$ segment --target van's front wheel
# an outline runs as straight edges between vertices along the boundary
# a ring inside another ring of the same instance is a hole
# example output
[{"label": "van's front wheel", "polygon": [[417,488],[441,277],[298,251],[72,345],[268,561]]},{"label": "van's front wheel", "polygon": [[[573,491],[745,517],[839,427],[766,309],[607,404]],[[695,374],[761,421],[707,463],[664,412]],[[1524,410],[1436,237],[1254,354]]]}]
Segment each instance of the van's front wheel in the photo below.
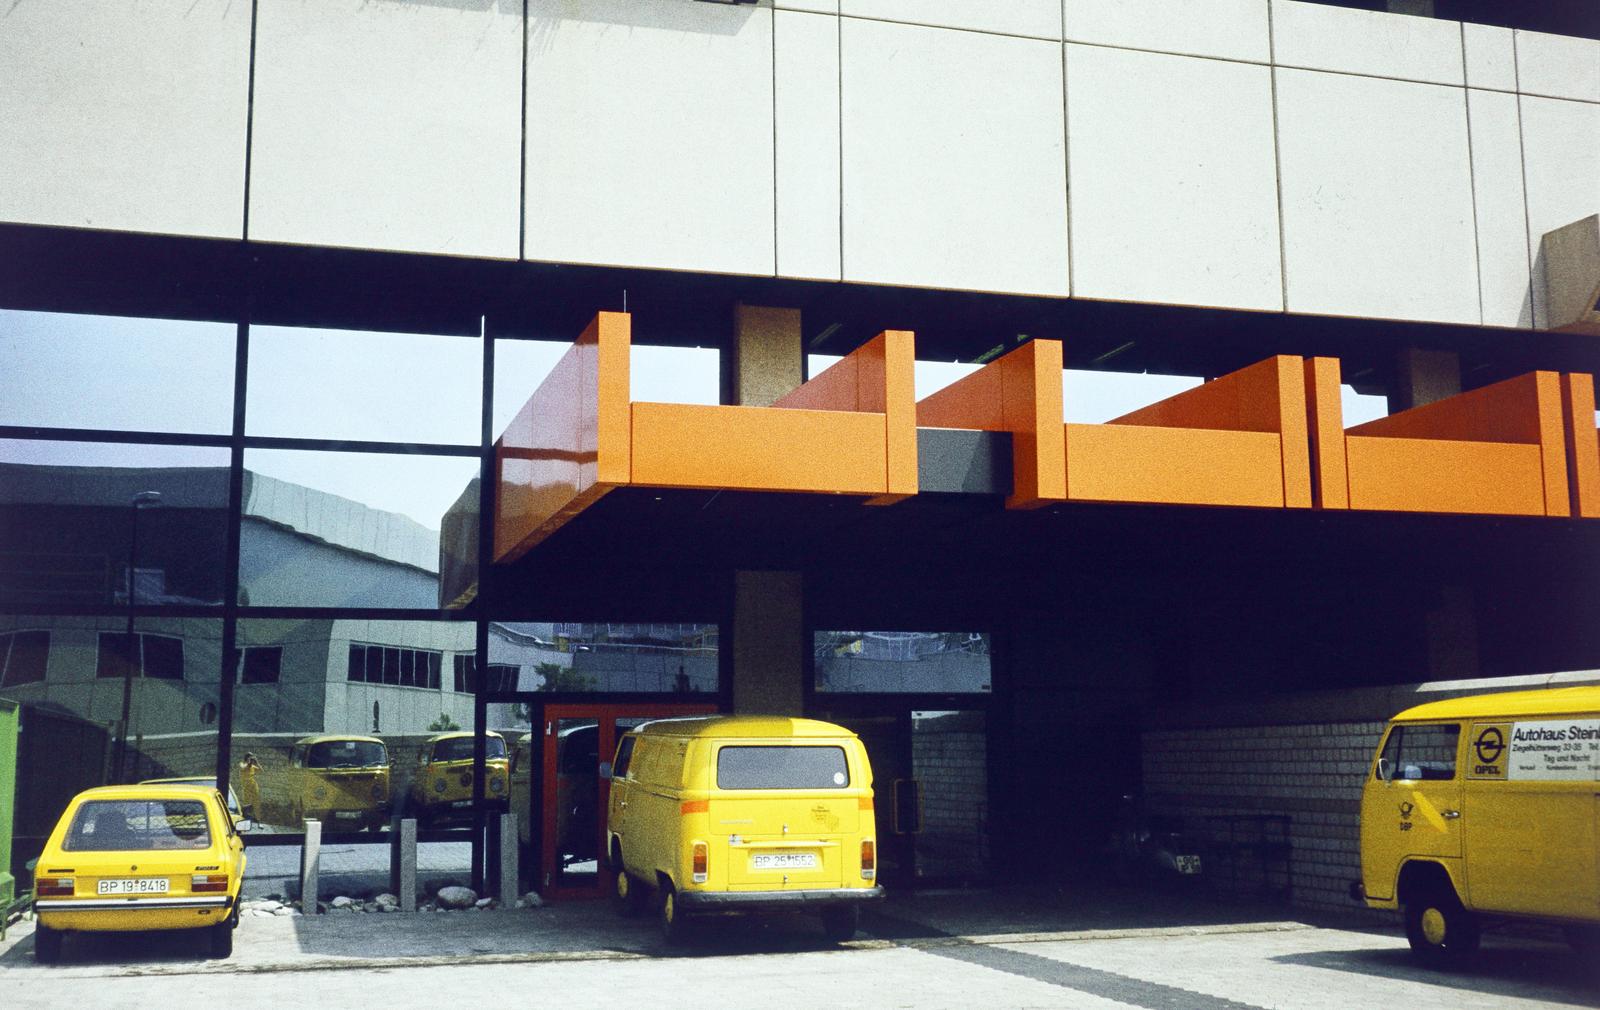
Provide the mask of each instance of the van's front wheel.
[{"label": "van's front wheel", "polygon": [[614,895],[614,905],[618,913],[624,917],[634,917],[644,910],[645,902],[648,892],[644,885],[632,877],[624,870],[619,868],[615,872]]},{"label": "van's front wheel", "polygon": [[1447,887],[1433,887],[1424,890],[1407,900],[1405,907],[1405,922],[1407,938],[1413,952],[1424,963],[1434,967],[1458,967],[1477,952],[1482,937],[1477,918],[1464,907],[1452,889]]}]

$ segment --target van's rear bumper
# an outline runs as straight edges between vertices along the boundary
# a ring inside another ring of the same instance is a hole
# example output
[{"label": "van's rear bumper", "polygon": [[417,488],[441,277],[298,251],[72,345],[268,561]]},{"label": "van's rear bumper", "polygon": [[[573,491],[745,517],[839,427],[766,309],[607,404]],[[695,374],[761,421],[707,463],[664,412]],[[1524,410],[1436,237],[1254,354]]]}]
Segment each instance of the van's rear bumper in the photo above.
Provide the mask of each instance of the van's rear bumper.
[{"label": "van's rear bumper", "polygon": [[676,903],[685,911],[713,912],[718,911],[746,911],[819,908],[833,906],[869,904],[882,900],[884,895],[882,887],[874,885],[868,888],[838,888],[768,891],[711,892],[703,891],[679,891],[676,896]]}]

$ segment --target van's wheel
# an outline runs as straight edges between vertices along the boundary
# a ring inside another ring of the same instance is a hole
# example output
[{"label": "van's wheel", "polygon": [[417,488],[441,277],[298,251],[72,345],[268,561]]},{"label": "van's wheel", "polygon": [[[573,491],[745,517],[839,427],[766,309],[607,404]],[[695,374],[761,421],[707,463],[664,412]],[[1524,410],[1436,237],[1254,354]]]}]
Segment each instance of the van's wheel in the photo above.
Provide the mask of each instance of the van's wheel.
[{"label": "van's wheel", "polygon": [[1406,901],[1405,908],[1405,925],[1407,938],[1413,952],[1423,963],[1435,967],[1458,967],[1478,951],[1481,939],[1481,931],[1476,916],[1464,908],[1452,888],[1441,884],[1424,889]]},{"label": "van's wheel", "polygon": [[1574,951],[1583,956],[1592,964],[1600,959],[1600,926],[1569,925],[1564,928],[1565,938]]},{"label": "van's wheel", "polygon": [[842,943],[853,939],[857,933],[859,925],[859,907],[854,905],[825,908],[821,913],[823,929],[828,940],[833,943]]},{"label": "van's wheel", "polygon": [[678,904],[675,889],[669,880],[663,879],[658,890],[657,908],[659,925],[663,939],[669,944],[683,943],[687,936],[687,923]]},{"label": "van's wheel", "polygon": [[34,954],[36,962],[43,964],[54,964],[60,961],[64,936],[63,932],[41,924],[36,925],[34,936]]},{"label": "van's wheel", "polygon": [[615,872],[614,895],[614,905],[618,913],[624,917],[635,917],[643,911],[648,894],[647,888],[640,882],[629,875],[626,871],[619,868]]}]

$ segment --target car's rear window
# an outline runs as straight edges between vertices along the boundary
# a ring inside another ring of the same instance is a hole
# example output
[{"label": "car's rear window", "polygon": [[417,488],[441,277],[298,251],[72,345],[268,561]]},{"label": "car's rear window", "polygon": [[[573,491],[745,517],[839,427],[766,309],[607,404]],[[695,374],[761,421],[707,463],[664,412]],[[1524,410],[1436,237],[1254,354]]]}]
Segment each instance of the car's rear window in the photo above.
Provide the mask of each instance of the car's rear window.
[{"label": "car's rear window", "polygon": [[[446,761],[469,760],[473,758],[474,742],[471,737],[459,737],[439,741],[434,746],[432,761]],[[505,743],[500,737],[485,737],[486,760],[502,759],[506,756]]]},{"label": "car's rear window", "polygon": [[387,751],[383,744],[365,741],[343,740],[320,742],[312,745],[307,753],[306,767],[316,769],[354,768],[381,766],[388,764]]},{"label": "car's rear window", "polygon": [[177,850],[210,848],[211,842],[210,828],[203,803],[193,800],[98,800],[84,803],[78,810],[68,831],[63,846],[65,851]]},{"label": "car's rear window", "polygon": [[723,746],[718,753],[717,770],[717,788],[735,790],[776,789],[839,789],[849,787],[849,775],[844,748],[836,746],[737,746]]}]

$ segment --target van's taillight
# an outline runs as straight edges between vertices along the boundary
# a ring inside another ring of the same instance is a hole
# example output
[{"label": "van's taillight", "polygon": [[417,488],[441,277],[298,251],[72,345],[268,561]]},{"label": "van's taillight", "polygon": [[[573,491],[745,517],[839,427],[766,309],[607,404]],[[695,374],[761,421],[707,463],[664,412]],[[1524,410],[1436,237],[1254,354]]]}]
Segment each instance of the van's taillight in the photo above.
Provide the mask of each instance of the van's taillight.
[{"label": "van's taillight", "polygon": [[59,877],[53,878],[41,877],[36,879],[36,896],[43,897],[53,897],[72,896],[75,892],[75,878],[69,877]]},{"label": "van's taillight", "polygon": [[875,878],[875,842],[871,839],[863,839],[861,843],[861,878],[870,880]]},{"label": "van's taillight", "polygon": [[703,883],[707,881],[708,875],[708,847],[706,842],[694,842],[692,849],[692,878],[695,883]]},{"label": "van's taillight", "polygon": [[191,892],[195,893],[218,892],[226,892],[229,877],[225,874],[194,874],[191,878]]}]

